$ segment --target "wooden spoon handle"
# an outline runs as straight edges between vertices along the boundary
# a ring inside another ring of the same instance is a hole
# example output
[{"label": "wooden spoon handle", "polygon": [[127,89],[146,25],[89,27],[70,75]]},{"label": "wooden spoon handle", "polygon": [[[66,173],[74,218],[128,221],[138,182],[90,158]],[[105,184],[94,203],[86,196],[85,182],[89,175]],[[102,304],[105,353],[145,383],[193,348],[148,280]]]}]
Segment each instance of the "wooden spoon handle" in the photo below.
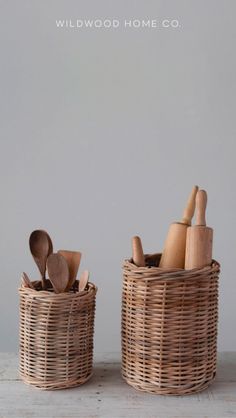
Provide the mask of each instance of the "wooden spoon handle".
[{"label": "wooden spoon handle", "polygon": [[205,216],[207,203],[207,194],[205,190],[199,190],[196,196],[196,225],[199,226],[206,226],[206,220]]},{"label": "wooden spoon handle", "polygon": [[132,238],[132,249],[133,261],[136,266],[140,267],[144,267],[145,265],[145,258],[143,252],[142,243],[140,237],[136,236]]},{"label": "wooden spoon handle", "polygon": [[189,225],[191,225],[191,221],[194,214],[195,208],[195,203],[196,197],[198,190],[198,186],[194,186],[192,189],[191,193],[187,202],[187,204],[184,210],[182,218],[181,223]]}]

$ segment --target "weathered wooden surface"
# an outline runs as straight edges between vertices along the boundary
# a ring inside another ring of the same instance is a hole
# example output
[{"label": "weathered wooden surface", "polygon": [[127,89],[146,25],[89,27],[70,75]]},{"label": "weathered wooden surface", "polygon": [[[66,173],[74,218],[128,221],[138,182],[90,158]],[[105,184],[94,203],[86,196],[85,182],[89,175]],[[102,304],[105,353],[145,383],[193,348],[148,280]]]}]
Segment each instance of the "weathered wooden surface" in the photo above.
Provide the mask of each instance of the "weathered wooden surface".
[{"label": "weathered wooden surface", "polygon": [[217,378],[210,388],[201,393],[194,395],[182,397],[164,396],[151,395],[135,391],[124,382],[120,374],[120,363],[119,354],[105,354],[97,356],[94,369],[94,375],[88,383],[78,388],[56,391],[41,391],[23,384],[17,374],[18,357],[14,354],[1,353],[0,358],[0,418],[26,418],[30,417],[45,418],[72,418],[169,418],[236,418],[236,353],[221,353],[218,357],[219,364]]}]

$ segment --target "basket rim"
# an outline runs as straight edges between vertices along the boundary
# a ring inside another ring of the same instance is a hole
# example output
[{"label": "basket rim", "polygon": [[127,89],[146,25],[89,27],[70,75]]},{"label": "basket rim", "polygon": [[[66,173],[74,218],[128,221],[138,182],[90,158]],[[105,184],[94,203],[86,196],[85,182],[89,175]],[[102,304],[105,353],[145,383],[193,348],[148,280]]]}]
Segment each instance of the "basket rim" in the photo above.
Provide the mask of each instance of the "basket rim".
[{"label": "basket rim", "polygon": [[[149,265],[144,267],[138,267],[133,263],[133,259],[129,258],[124,260],[123,267],[123,272],[126,279],[130,279],[140,281],[147,281],[173,279],[185,279],[198,278],[201,276],[205,277],[208,275],[218,275],[220,271],[220,263],[213,259],[211,265],[201,268],[196,268],[189,270],[178,268],[167,269],[158,267],[153,265]],[[161,255],[161,253],[156,253],[152,254],[145,254],[145,259],[151,258],[152,259],[158,259]]]},{"label": "basket rim", "polygon": [[[88,284],[88,290],[73,292],[68,292],[56,293],[52,291],[44,290],[42,290],[38,291],[38,290],[25,287],[22,285],[18,288],[18,292],[22,295],[25,295],[30,297],[42,299],[49,299],[56,300],[80,298],[87,298],[93,295],[96,295],[98,289],[96,285],[94,283],[90,282]],[[32,282],[33,283],[37,283],[41,280],[37,280]]]}]

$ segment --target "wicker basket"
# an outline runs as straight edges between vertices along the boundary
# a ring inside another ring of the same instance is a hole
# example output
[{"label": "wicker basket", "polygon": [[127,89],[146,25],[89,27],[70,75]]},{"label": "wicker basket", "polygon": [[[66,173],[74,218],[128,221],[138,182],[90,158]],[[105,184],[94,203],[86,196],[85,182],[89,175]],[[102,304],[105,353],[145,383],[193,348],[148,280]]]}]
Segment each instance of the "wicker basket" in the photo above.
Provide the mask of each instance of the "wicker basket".
[{"label": "wicker basket", "polygon": [[[88,290],[81,292],[75,292],[71,291],[66,293],[56,294],[51,291],[39,291],[23,287],[19,288],[20,298],[20,375],[25,382],[41,389],[59,389],[77,386],[86,382],[92,376],[93,356],[93,345],[95,302],[97,288],[93,284],[89,283]],[[39,282],[34,282],[36,289]]]},{"label": "wicker basket", "polygon": [[136,267],[131,260],[125,262],[123,268],[124,277],[123,282],[122,309],[122,374],[127,383],[139,390],[157,394],[183,395],[200,391],[207,387],[215,377],[216,369],[217,338],[218,302],[218,280],[220,265],[214,260],[212,266],[193,270],[182,270],[178,269],[166,270],[156,267],[159,263],[160,254],[146,256],[146,267]]}]

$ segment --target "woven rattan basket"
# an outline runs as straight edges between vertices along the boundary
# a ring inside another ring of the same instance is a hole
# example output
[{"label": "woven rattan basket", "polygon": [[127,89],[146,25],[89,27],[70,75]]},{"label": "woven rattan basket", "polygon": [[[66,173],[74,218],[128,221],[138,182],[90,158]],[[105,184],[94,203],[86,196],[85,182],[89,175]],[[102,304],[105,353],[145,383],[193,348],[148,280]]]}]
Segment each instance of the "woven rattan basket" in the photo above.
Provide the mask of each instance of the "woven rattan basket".
[{"label": "woven rattan basket", "polygon": [[[96,287],[89,282],[88,290],[81,292],[75,292],[71,291],[66,293],[56,294],[51,291],[39,291],[23,287],[19,288],[20,298],[20,363],[19,368],[22,379],[27,383],[42,389],[59,389],[77,386],[86,382],[92,376],[93,356],[93,343]],[[34,283],[37,288],[37,282]]]},{"label": "woven rattan basket", "polygon": [[123,268],[122,323],[122,374],[127,383],[139,390],[157,394],[164,394],[181,395],[193,393],[205,389],[215,377],[216,369],[217,338],[218,302],[218,279],[220,268],[219,264],[213,260],[212,266],[193,270],[166,270],[156,267],[159,262],[160,254],[146,256],[146,267],[137,267],[129,260],[125,261]]}]

